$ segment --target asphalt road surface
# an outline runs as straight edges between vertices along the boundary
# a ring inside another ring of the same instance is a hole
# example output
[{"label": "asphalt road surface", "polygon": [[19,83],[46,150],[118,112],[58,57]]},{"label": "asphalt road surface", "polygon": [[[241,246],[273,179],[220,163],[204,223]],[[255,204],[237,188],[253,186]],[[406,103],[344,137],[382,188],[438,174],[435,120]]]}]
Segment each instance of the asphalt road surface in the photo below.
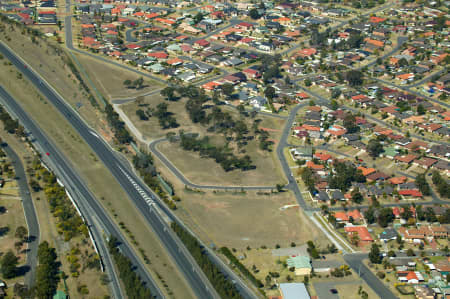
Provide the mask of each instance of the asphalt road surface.
[{"label": "asphalt road surface", "polygon": [[277,155],[283,170],[288,181],[286,188],[293,192],[300,207],[304,210],[312,210],[306,203],[302,195],[297,183],[287,162],[286,158],[284,154],[284,148],[288,147],[287,141],[290,131],[292,125],[297,115],[298,110],[304,107],[309,103],[304,102],[303,103],[296,105],[291,111],[287,120],[277,147],[276,150]]},{"label": "asphalt road surface", "polygon": [[[121,250],[136,264],[136,256],[133,261],[132,252],[124,242],[124,238],[118,233],[111,221],[97,203],[84,183],[74,171],[72,166],[68,164],[67,160],[52,143],[42,131],[9,94],[0,85],[0,100],[15,117],[17,117],[22,124],[29,133],[34,145],[43,152],[51,153],[50,156],[43,155],[46,162],[54,171],[60,180],[64,182],[67,190],[76,201],[79,208],[85,220],[88,222],[89,228],[94,238],[105,268],[109,277],[111,290],[114,298],[123,298],[122,291],[105,243],[101,232],[94,224],[94,218],[103,219],[103,224],[107,232],[115,235],[122,243]],[[153,294],[158,294],[157,289]]]},{"label": "asphalt road surface", "polygon": [[33,285],[36,277],[37,253],[38,247],[40,240],[40,229],[34,205],[30,193],[24,168],[20,159],[13,149],[8,144],[4,144],[2,148],[10,159],[15,170],[16,180],[18,184],[21,199],[28,228],[28,234],[26,266],[28,267],[25,277],[25,283],[30,289]]},{"label": "asphalt road surface", "polygon": [[[171,218],[172,221],[176,221],[184,226],[161,201],[158,196],[143,183],[138,176],[131,172],[125,164],[103,139],[98,136],[95,131],[88,127],[88,126],[75,111],[64,102],[63,98],[59,95],[38,75],[28,67],[20,60],[10,50],[0,43],[0,52],[14,64],[40,91],[59,111],[68,121],[99,157],[125,191],[149,224],[159,238],[198,298],[217,298],[218,296],[208,280],[195,261],[180,240],[176,237],[159,212],[162,211]],[[245,298],[256,298],[255,294],[245,285],[239,277],[235,274],[212,253],[210,253],[214,262],[220,266],[222,271],[232,278],[236,283],[237,288]]]},{"label": "asphalt road surface", "polygon": [[380,298],[387,299],[398,299],[377,277],[368,269],[366,265],[364,265],[362,261],[367,258],[367,254],[348,254],[344,255],[344,259],[349,266],[370,286],[377,294]]}]

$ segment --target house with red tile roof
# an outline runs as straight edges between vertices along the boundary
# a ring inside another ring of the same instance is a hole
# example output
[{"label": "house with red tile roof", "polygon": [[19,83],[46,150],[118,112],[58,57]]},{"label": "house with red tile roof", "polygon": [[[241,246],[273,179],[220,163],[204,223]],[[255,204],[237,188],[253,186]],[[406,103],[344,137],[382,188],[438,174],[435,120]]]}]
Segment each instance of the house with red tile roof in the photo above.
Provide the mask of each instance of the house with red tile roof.
[{"label": "house with red tile roof", "polygon": [[296,96],[302,100],[310,98],[309,97],[309,95],[308,94],[304,92],[299,92],[301,93],[296,93]]},{"label": "house with red tile roof", "polygon": [[398,79],[404,81],[410,80],[414,78],[414,74],[412,73],[403,73],[405,74],[400,74],[395,77]]},{"label": "house with red tile roof", "polygon": [[413,162],[418,156],[411,154],[407,154],[409,155],[396,155],[394,158],[395,161],[397,161],[409,164]]},{"label": "house with red tile roof", "polygon": [[359,222],[363,220],[364,219],[360,212],[359,211],[355,209],[355,210],[344,212],[346,211],[337,211],[334,213],[334,217],[335,217],[337,222],[341,222],[348,223],[352,219],[357,222]]},{"label": "house with red tile roof", "polygon": [[377,40],[368,38],[365,39],[366,43],[367,43],[378,48],[382,48],[384,46],[384,42],[382,41]]},{"label": "house with red tile roof", "polygon": [[322,161],[327,162],[331,162],[332,160],[332,156],[329,154],[324,153],[320,152],[315,152],[317,153],[314,153],[313,157]]},{"label": "house with red tile roof", "polygon": [[249,68],[246,69],[242,71],[246,76],[249,79],[253,79],[260,78],[262,73],[257,70]]},{"label": "house with red tile roof", "polygon": [[238,24],[235,27],[239,29],[249,30],[254,28],[254,25],[250,23],[246,22],[242,22]]},{"label": "house with red tile roof", "polygon": [[176,23],[174,20],[163,18],[155,18],[155,21],[160,23],[166,25],[170,26]]},{"label": "house with red tile roof", "polygon": [[204,48],[209,46],[210,44],[207,40],[203,39],[201,39],[196,41],[195,40],[193,47],[196,48]]},{"label": "house with red tile roof", "polygon": [[346,226],[344,229],[346,233],[350,236],[354,234],[357,234],[359,238],[360,242],[360,244],[366,244],[371,243],[374,241],[367,228],[368,227],[362,226]]},{"label": "house with red tile roof", "polygon": [[144,18],[147,20],[153,19],[158,17],[160,15],[157,13],[147,13],[149,14],[145,14]]},{"label": "house with red tile roof", "polygon": [[360,166],[357,169],[362,171],[362,174],[365,176],[367,176],[371,174],[376,172],[376,169],[372,168],[368,168]]},{"label": "house with red tile roof", "polygon": [[398,191],[399,195],[400,195],[407,198],[414,198],[418,199],[423,197],[422,193],[419,190],[415,189],[406,189],[404,190],[400,190]]},{"label": "house with red tile roof", "polygon": [[167,53],[163,52],[151,52],[147,54],[147,56],[152,57],[153,57],[159,60],[163,60],[167,59],[169,55]]},{"label": "house with red tile roof", "polygon": [[375,16],[371,16],[370,18],[370,22],[378,24],[378,23],[382,23],[382,22],[386,21],[386,18],[383,18]]},{"label": "house with red tile roof", "polygon": [[313,48],[305,48],[307,49],[303,49],[297,52],[297,56],[304,57],[302,58],[309,57],[316,54],[317,53],[317,49]]},{"label": "house with red tile roof", "polygon": [[333,137],[338,137],[344,135],[347,131],[344,127],[337,125],[333,125],[333,126],[325,132],[329,133],[327,134]]},{"label": "house with red tile roof", "polygon": [[438,160],[433,158],[425,157],[416,160],[412,163],[426,169],[430,168],[431,167],[436,163],[438,162]]},{"label": "house with red tile roof", "polygon": [[307,161],[306,163],[306,167],[307,167],[314,170],[323,170],[325,169],[324,165],[319,164],[315,164],[315,163],[311,161]]},{"label": "house with red tile roof", "polygon": [[398,177],[393,177],[389,179],[389,182],[394,185],[397,185],[405,183],[407,181],[407,177],[405,176],[402,176]]}]

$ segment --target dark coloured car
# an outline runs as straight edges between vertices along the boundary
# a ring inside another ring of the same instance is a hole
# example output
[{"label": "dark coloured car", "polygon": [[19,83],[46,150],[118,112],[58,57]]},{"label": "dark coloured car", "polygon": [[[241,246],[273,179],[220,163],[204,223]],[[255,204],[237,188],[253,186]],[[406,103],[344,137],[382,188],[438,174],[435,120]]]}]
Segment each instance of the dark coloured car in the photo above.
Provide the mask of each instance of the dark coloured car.
[{"label": "dark coloured car", "polygon": [[337,294],[338,293],[337,289],[330,289],[330,292],[333,294]]}]

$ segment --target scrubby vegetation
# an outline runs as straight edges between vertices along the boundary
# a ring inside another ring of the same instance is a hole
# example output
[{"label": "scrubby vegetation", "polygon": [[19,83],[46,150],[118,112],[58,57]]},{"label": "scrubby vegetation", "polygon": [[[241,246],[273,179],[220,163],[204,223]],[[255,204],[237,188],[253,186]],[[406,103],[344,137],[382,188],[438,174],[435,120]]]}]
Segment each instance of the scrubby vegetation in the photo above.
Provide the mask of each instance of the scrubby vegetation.
[{"label": "scrubby vegetation", "polygon": [[234,285],[220,270],[209,258],[205,251],[195,237],[185,230],[175,222],[172,222],[171,226],[174,231],[185,245],[202,270],[213,286],[221,298],[228,298],[232,299],[236,298],[242,298],[242,297]]}]

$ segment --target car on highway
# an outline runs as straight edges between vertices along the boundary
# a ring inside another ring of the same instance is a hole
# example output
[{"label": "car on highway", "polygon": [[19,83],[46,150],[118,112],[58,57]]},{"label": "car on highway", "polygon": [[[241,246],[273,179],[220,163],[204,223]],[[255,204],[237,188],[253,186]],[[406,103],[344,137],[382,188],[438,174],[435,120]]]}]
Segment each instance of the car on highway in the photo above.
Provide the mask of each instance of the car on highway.
[{"label": "car on highway", "polygon": [[330,292],[333,294],[338,294],[338,293],[337,289],[330,289]]}]

